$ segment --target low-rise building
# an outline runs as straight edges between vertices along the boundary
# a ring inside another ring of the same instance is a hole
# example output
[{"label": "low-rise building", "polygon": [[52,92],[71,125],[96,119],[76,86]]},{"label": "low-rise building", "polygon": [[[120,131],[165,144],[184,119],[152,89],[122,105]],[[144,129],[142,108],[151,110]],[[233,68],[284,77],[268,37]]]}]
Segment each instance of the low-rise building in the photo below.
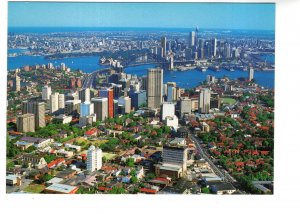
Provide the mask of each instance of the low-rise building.
[{"label": "low-rise building", "polygon": [[79,188],[80,187],[74,186],[63,184],[55,183],[51,185],[44,190],[46,192],[44,193],[59,194],[75,194],[76,192]]}]

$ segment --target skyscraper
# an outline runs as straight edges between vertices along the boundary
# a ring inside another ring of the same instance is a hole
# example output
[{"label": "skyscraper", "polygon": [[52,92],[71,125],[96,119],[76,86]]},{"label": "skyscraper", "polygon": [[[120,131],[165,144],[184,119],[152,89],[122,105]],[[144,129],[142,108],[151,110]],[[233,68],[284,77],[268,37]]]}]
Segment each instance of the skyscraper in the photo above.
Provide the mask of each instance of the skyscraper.
[{"label": "skyscraper", "polygon": [[174,117],[175,113],[175,103],[171,102],[164,102],[163,104],[162,102],[161,111],[161,120],[165,120],[166,117]]},{"label": "skyscraper", "polygon": [[80,104],[80,115],[81,117],[88,116],[94,113],[94,104],[86,101],[86,102]]},{"label": "skyscraper", "polygon": [[199,96],[199,112],[202,113],[209,113],[210,107],[210,90],[206,88],[202,89],[201,90]]},{"label": "skyscraper", "polygon": [[60,93],[53,93],[55,94],[51,94],[50,97],[50,113],[54,114],[57,113],[58,109],[58,94]]},{"label": "skyscraper", "polygon": [[51,92],[52,94],[51,87],[47,85],[46,85],[42,88],[42,100],[49,100],[50,98]]},{"label": "skyscraper", "polygon": [[195,39],[196,35],[194,31],[191,31],[189,37],[189,45],[190,47],[194,47],[195,45]]},{"label": "skyscraper", "polygon": [[166,57],[166,53],[167,43],[166,37],[161,37],[161,43],[162,53],[162,57]]},{"label": "skyscraper", "polygon": [[45,127],[45,104],[44,102],[32,101],[23,101],[22,104],[22,114],[26,114],[29,113],[34,114],[35,126],[36,130],[38,128]]},{"label": "skyscraper", "polygon": [[131,98],[127,96],[128,97],[120,97],[118,100],[119,105],[120,105],[124,106],[125,110],[126,115],[127,114],[131,112]]},{"label": "skyscraper", "polygon": [[211,54],[214,58],[216,56],[217,50],[217,39],[215,38],[214,37],[211,41],[212,45],[210,46],[212,47],[211,50],[212,52]]},{"label": "skyscraper", "polygon": [[100,120],[101,121],[105,120],[108,116],[108,98],[105,98],[95,97],[91,99],[91,101],[94,105],[94,112],[96,115],[96,120]]},{"label": "skyscraper", "polygon": [[102,166],[102,150],[98,148],[94,148],[96,147],[93,145],[89,147],[87,154],[87,171],[88,169],[91,173],[92,172],[96,170],[100,170]]},{"label": "skyscraper", "polygon": [[254,77],[254,70],[251,66],[249,69],[249,76],[248,77],[249,81],[252,81]]},{"label": "skyscraper", "polygon": [[35,121],[34,114],[26,113],[28,114],[18,115],[17,118],[17,131],[20,132],[34,132],[35,130]]},{"label": "skyscraper", "polygon": [[159,108],[162,102],[162,98],[163,80],[163,69],[159,68],[155,68],[157,69],[148,69],[147,90],[148,107],[152,109]]},{"label": "skyscraper", "polygon": [[191,114],[192,104],[191,99],[187,97],[181,97],[180,100],[180,116],[181,118],[186,114],[190,115]]},{"label": "skyscraper", "polygon": [[172,102],[176,100],[176,83],[174,82],[168,82],[167,85],[167,100],[168,102]]},{"label": "skyscraper", "polygon": [[16,74],[13,80],[13,89],[14,91],[19,92],[20,90],[20,77]]},{"label": "skyscraper", "polygon": [[85,101],[89,102],[90,100],[90,89],[88,88],[84,89],[81,89],[79,92],[79,98],[81,101],[82,102],[87,102]]},{"label": "skyscraper", "polygon": [[113,118],[114,116],[114,106],[113,102],[114,98],[113,89],[107,88],[101,88],[99,91],[99,97],[104,97],[108,98],[108,117]]}]

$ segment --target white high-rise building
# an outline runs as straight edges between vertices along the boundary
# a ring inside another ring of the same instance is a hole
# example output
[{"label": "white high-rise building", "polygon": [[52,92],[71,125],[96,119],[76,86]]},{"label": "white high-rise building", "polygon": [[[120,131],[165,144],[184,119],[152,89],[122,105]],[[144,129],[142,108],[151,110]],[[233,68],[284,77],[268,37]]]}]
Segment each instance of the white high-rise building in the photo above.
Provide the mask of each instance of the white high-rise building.
[{"label": "white high-rise building", "polygon": [[119,105],[123,105],[125,109],[125,113],[130,113],[131,111],[131,98],[127,96],[125,97],[120,97],[118,100]]},{"label": "white high-rise building", "polygon": [[65,95],[63,94],[59,94],[58,97],[58,108],[59,110],[64,109],[65,105]]},{"label": "white high-rise building", "polygon": [[249,81],[252,81],[254,77],[254,69],[253,68],[249,68]]},{"label": "white high-rise building", "polygon": [[192,47],[195,45],[195,39],[196,35],[194,31],[190,32],[189,44],[191,48]]},{"label": "white high-rise building", "polygon": [[175,113],[175,103],[171,102],[164,102],[161,107],[161,119],[164,120],[165,120],[166,117],[174,117]]},{"label": "white high-rise building", "polygon": [[47,85],[43,87],[42,90],[42,100],[49,100],[50,98],[50,94],[51,96],[52,91],[50,86]]},{"label": "white high-rise building", "polygon": [[58,95],[60,94],[56,93],[53,93],[55,94],[51,94],[50,97],[50,113],[54,113],[58,111]]},{"label": "white high-rise building", "polygon": [[100,170],[102,166],[102,150],[98,148],[94,148],[96,147],[93,145],[89,147],[87,154],[87,170],[88,170],[92,172],[96,170]]},{"label": "white high-rise building", "polygon": [[202,113],[209,113],[210,107],[210,103],[211,93],[209,89],[205,88],[203,89],[201,89],[199,96],[199,112]]},{"label": "white high-rise building", "polygon": [[79,98],[81,101],[82,102],[90,102],[91,97],[90,94],[90,89],[88,88],[84,89],[81,89],[79,92]]}]

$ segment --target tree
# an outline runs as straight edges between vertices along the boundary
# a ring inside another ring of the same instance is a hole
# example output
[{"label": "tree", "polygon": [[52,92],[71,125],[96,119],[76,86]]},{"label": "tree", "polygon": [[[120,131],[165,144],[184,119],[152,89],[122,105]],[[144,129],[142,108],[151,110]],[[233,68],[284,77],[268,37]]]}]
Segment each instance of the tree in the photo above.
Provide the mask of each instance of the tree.
[{"label": "tree", "polygon": [[42,183],[44,183],[52,179],[53,177],[53,176],[49,174],[45,174],[41,176],[39,177],[41,178],[39,178]]},{"label": "tree", "polygon": [[113,187],[112,190],[108,191],[109,194],[125,194],[126,192],[126,190],[122,187]]},{"label": "tree", "polygon": [[138,182],[138,178],[136,176],[132,176],[130,180],[132,184],[133,183],[137,183]]},{"label": "tree", "polygon": [[132,158],[128,158],[126,161],[126,165],[130,167],[134,167],[134,159]]},{"label": "tree", "polygon": [[210,192],[209,188],[205,187],[203,187],[202,189],[201,187],[201,192],[204,193],[209,194],[207,193],[211,193]]}]

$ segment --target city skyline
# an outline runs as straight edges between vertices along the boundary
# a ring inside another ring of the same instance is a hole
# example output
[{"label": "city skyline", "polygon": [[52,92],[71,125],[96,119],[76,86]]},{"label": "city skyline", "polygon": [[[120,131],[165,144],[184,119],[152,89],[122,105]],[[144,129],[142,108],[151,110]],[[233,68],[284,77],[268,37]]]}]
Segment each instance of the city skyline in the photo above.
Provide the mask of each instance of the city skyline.
[{"label": "city skyline", "polygon": [[[275,4],[265,3],[250,4],[246,3],[184,3],[89,3],[85,3],[39,2],[9,2],[8,27],[122,27],[126,28],[131,27],[142,28],[183,28],[198,27],[207,29],[258,30],[275,30]],[[165,13],[166,9],[172,12]],[[55,16],[52,14],[55,10]]]}]

